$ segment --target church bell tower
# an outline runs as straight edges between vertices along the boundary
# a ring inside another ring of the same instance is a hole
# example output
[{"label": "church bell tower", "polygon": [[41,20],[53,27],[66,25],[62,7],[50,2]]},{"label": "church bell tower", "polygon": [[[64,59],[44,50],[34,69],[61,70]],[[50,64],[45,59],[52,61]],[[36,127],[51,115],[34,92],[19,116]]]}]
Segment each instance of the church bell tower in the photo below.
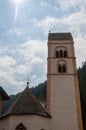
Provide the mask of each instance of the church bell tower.
[{"label": "church bell tower", "polygon": [[47,80],[47,110],[51,115],[52,117],[50,130],[83,130],[82,124],[81,109],[80,101],[79,88],[77,74],[76,64],[76,60],[74,52],[74,45],[73,38],[71,34],[72,33],[49,33],[48,38],[48,61]]}]

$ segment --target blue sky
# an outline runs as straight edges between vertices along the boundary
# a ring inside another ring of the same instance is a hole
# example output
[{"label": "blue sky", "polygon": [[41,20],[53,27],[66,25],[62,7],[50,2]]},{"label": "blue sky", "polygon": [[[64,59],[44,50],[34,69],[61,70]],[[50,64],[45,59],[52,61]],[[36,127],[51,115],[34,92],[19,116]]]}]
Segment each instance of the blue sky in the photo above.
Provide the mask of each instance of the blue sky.
[{"label": "blue sky", "polygon": [[51,32],[71,32],[73,36],[75,44],[75,52],[77,59],[77,67],[81,66],[82,62],[86,60],[86,34],[85,36],[86,30],[86,1],[84,0],[31,0],[18,0],[16,1],[20,1],[20,3],[15,2],[16,0],[1,0],[0,3],[0,86],[2,86],[6,90],[8,94],[15,94],[18,92],[22,91],[26,86],[26,82],[29,77],[30,83],[30,87],[37,85],[37,84],[45,81],[46,79],[47,67],[47,39],[49,30],[51,30]]}]

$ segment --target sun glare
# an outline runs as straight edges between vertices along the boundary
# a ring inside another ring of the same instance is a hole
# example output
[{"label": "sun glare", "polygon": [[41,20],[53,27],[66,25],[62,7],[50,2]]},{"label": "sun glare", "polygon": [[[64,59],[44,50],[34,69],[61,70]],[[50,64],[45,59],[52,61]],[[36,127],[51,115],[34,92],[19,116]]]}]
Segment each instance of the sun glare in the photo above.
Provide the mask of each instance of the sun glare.
[{"label": "sun glare", "polygon": [[19,14],[19,10],[21,5],[22,4],[26,2],[26,0],[10,0],[14,6],[15,7],[15,11],[14,22],[16,22]]},{"label": "sun glare", "polygon": [[26,0],[12,0],[12,2],[17,5],[18,5],[24,2]]}]

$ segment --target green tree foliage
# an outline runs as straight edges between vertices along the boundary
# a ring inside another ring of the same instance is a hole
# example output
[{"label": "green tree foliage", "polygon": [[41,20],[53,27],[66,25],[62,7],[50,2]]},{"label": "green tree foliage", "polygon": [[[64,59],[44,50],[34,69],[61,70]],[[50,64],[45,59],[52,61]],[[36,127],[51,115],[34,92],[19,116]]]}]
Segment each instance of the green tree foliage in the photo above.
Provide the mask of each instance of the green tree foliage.
[{"label": "green tree foliage", "polygon": [[45,99],[46,99],[46,92],[47,82],[45,80],[45,82],[40,84],[34,88],[31,88],[32,94],[38,98]]},{"label": "green tree foliage", "polygon": [[78,70],[78,73],[79,85],[80,91],[81,105],[82,111],[83,124],[84,130],[86,130],[86,64],[84,64],[81,69],[80,67]]}]

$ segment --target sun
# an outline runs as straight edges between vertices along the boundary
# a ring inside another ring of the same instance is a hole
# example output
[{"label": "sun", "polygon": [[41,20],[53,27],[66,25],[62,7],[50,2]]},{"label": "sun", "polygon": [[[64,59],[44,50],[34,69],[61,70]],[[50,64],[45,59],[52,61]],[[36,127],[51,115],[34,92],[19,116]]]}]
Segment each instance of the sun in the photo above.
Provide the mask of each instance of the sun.
[{"label": "sun", "polygon": [[12,0],[12,2],[16,5],[18,5],[24,2],[26,0]]}]

